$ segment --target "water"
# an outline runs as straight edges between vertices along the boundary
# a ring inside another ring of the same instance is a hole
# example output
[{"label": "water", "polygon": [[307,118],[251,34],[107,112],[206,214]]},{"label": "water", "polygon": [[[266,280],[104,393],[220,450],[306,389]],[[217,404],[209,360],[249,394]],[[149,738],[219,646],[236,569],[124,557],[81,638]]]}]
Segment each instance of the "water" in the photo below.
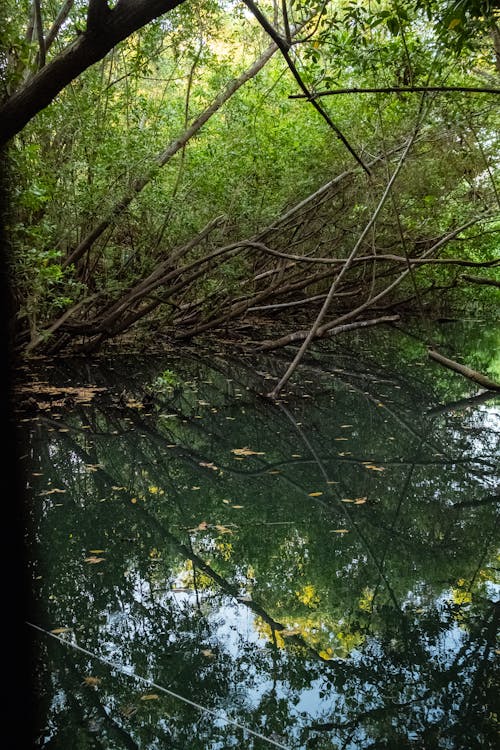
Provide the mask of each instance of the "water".
[{"label": "water", "polygon": [[[101,390],[47,395],[38,387],[41,412],[25,415],[19,425],[28,444],[23,461],[31,520],[29,534],[34,596],[33,631],[38,657],[35,685],[38,695],[37,748],[117,748],[215,750],[280,746],[293,749],[440,748],[484,749],[497,747],[499,575],[498,548],[498,449],[500,398],[477,398],[478,387],[426,360],[424,348],[413,338],[379,331],[333,344],[318,344],[280,405],[259,397],[284,370],[280,355],[260,360],[192,351],[180,356],[143,356],[61,364],[38,371],[38,380],[56,386],[94,386]],[[440,338],[452,336],[472,366],[491,364],[492,336],[476,325],[472,332],[465,327],[441,329]]]}]

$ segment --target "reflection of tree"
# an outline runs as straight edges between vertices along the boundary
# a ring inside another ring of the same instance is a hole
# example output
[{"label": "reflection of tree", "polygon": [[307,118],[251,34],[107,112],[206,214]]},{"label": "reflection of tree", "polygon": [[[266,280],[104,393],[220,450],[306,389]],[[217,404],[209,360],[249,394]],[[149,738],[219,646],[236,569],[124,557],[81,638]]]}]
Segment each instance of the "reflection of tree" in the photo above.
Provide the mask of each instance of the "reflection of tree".
[{"label": "reflection of tree", "polygon": [[[196,371],[182,372],[182,385],[140,404],[145,385],[133,371],[126,395],[74,408],[61,418],[38,420],[32,431],[32,471],[34,512],[33,540],[39,558],[38,621],[48,628],[71,627],[76,640],[103,657],[112,653],[139,673],[209,707],[226,709],[242,723],[284,736],[291,747],[411,747],[418,741],[428,747],[493,747],[493,725],[484,706],[493,705],[492,636],[498,614],[488,601],[495,519],[494,484],[495,432],[482,409],[422,416],[430,408],[422,393],[398,376],[397,389],[381,371],[365,367],[367,397],[360,402],[360,390],[326,378],[316,399],[289,398],[287,408],[295,423],[302,422],[306,442],[282,410],[252,403],[245,388],[245,371],[234,368],[229,386],[223,373],[196,363]],[[229,747],[237,734],[232,727],[218,725],[167,698],[142,702],[133,680],[115,677],[90,691],[76,686],[57,649],[51,649],[55,687],[46,682],[44,692],[66,696],[67,712],[47,707],[61,745],[71,718],[70,697],[76,695],[84,713],[101,712],[100,741],[109,747],[131,747],[112,722],[140,747],[152,747],[161,738],[173,747],[209,748],[215,739]],[[230,451],[245,445],[262,454],[239,457]],[[105,559],[96,565],[84,561],[95,549]],[[76,659],[78,680],[92,667]],[[312,707],[300,708],[305,694],[314,695]],[[124,704],[138,710],[130,717],[120,709]],[[231,617],[239,626],[230,633]]]}]

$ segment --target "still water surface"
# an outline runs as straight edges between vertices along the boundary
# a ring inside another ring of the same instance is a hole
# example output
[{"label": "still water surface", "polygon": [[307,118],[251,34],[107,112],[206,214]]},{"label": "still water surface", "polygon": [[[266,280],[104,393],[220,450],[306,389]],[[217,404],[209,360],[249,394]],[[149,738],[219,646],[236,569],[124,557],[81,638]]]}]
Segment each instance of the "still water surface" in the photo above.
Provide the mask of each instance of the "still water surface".
[{"label": "still water surface", "polygon": [[[70,362],[37,373],[38,380],[61,386],[95,386],[103,390],[79,392],[19,422],[29,446],[24,459],[32,524],[29,533],[35,601],[34,625],[39,664],[36,679],[39,702],[37,748],[225,750],[232,747],[309,749],[426,748],[497,748],[499,579],[498,536],[498,449],[500,398],[466,400],[480,391],[472,384],[426,360],[424,349],[411,338],[379,332],[368,337],[352,337],[335,346],[317,345],[291,391],[276,406],[259,397],[284,370],[279,357],[255,360],[204,353]],[[467,332],[470,353],[481,337]]]}]

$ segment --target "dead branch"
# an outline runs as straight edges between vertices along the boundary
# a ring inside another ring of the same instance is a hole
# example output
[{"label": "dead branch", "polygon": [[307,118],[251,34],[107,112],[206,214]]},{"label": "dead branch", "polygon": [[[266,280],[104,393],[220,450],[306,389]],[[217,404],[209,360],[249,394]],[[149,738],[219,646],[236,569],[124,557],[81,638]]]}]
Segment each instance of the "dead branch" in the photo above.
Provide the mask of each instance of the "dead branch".
[{"label": "dead branch", "polygon": [[457,362],[447,358],[440,354],[435,349],[428,349],[428,356],[442,365],[460,374],[487,389],[490,390],[500,391],[500,384],[492,380],[483,374]]},{"label": "dead branch", "polygon": [[[331,336],[365,327],[369,327],[386,323],[396,322],[401,319],[399,315],[392,315],[378,318],[358,321],[349,324],[333,326],[326,325],[324,333],[316,335],[318,338],[327,334]],[[303,341],[309,331],[298,331],[288,335],[277,341],[270,341],[264,342],[258,347],[256,351],[260,352],[272,350],[276,348],[294,343],[298,341]],[[283,344],[285,337],[287,342]]]},{"label": "dead branch", "polygon": [[477,284],[486,285],[497,287],[500,287],[500,281],[494,279],[482,277],[474,276],[466,274],[461,274],[460,277],[462,280]]}]

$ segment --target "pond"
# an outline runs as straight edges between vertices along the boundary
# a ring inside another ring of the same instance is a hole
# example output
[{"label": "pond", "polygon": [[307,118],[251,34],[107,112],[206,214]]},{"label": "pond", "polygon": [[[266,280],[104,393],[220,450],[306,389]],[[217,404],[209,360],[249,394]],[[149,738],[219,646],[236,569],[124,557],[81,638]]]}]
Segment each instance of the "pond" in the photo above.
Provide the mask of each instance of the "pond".
[{"label": "pond", "polygon": [[[427,359],[423,345],[412,335],[380,330],[314,346],[278,405],[261,397],[284,371],[284,355],[260,358],[192,349],[181,354],[120,356],[39,366],[35,375],[38,409],[19,419],[30,522],[28,533],[34,596],[30,627],[37,652],[37,697],[36,748],[222,750],[233,747],[302,749],[435,748],[487,749],[497,747],[499,579],[498,546],[498,450],[500,399]],[[478,323],[441,326],[434,336],[467,355],[468,364],[487,366],[496,338]]]}]

